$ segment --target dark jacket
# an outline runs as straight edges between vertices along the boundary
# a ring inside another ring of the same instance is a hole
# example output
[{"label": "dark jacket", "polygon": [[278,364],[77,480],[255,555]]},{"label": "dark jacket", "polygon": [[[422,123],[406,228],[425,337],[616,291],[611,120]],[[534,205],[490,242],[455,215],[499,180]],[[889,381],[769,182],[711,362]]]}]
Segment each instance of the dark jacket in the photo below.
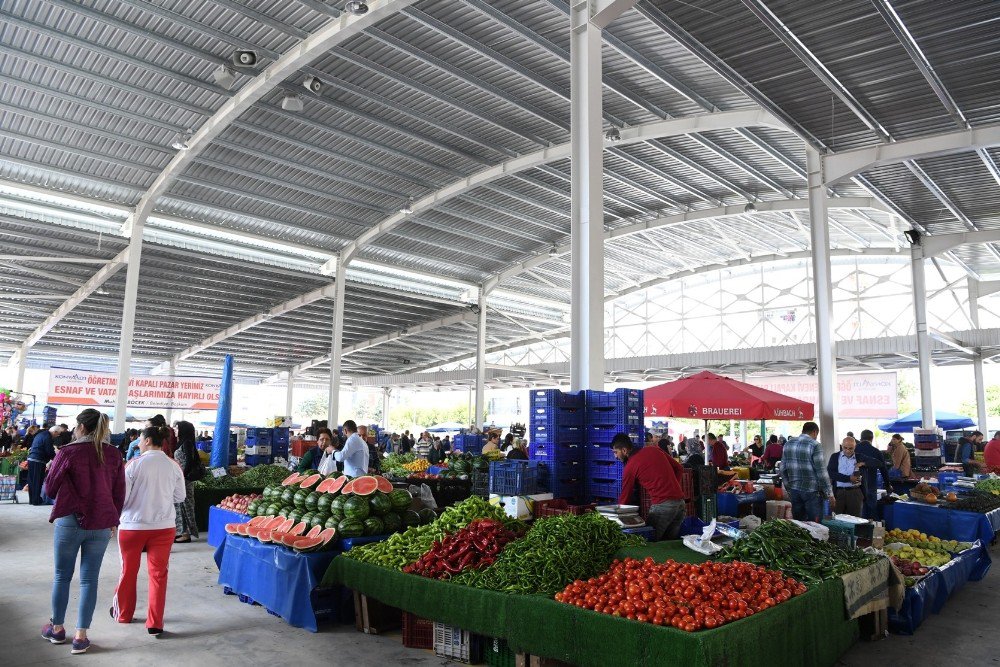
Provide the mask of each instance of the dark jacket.
[{"label": "dark jacket", "polygon": [[126,489],[123,460],[118,449],[107,443],[102,444],[103,464],[99,461],[93,440],[85,437],[60,449],[53,462],[45,482],[46,494],[56,499],[49,521],[73,514],[77,516],[81,529],[92,530],[111,528],[119,525],[119,517],[124,506]]},{"label": "dark jacket", "polygon": [[376,445],[372,444],[368,444],[369,460],[369,469],[376,474],[381,474],[381,453]]},{"label": "dark jacket", "polygon": [[308,470],[317,468],[322,457],[322,449],[317,445],[309,450],[300,458],[297,466],[297,470],[299,473],[303,473]]},{"label": "dark jacket", "polygon": [[528,460],[528,455],[520,448],[514,447],[507,453],[506,458],[508,460]]},{"label": "dark jacket", "polygon": [[432,446],[428,453],[428,460],[431,465],[438,465],[446,459],[447,453],[443,446],[439,448]]},{"label": "dark jacket", "polygon": [[28,460],[47,463],[55,458],[56,454],[52,434],[47,430],[43,430],[38,432],[32,441],[31,447],[29,451]]},{"label": "dark jacket", "polygon": [[883,454],[868,441],[860,440],[856,448],[856,456],[866,459],[866,464],[862,471],[862,481],[866,494],[877,495],[877,475],[880,470],[886,491],[892,491],[889,479],[889,472]]},{"label": "dark jacket", "polygon": [[[831,455],[828,464],[828,473],[834,489],[836,489],[838,482],[854,484],[848,475],[839,474],[839,460],[842,452],[838,451]],[[858,463],[864,463],[865,467],[861,469],[861,480],[858,484],[865,491],[867,496],[867,491],[864,487],[864,477],[866,469],[878,470],[879,461],[868,456],[860,455],[856,449],[855,454]]]}]

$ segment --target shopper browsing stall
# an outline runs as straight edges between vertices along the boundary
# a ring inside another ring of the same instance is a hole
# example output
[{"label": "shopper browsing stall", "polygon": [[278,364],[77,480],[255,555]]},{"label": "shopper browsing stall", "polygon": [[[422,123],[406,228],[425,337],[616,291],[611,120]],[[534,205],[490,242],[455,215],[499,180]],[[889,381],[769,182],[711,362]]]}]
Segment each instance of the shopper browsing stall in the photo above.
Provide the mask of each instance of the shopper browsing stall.
[{"label": "shopper browsing stall", "polygon": [[51,428],[38,432],[33,439],[28,456],[28,472],[29,504],[34,505],[41,505],[46,504],[42,496],[42,490],[46,471],[56,455],[54,440],[60,431],[60,427],[52,426]]},{"label": "shopper browsing stall", "polygon": [[636,448],[627,434],[618,433],[611,443],[616,458],[624,464],[622,488],[618,504],[629,504],[636,482],[651,496],[651,504],[646,520],[654,529],[653,541],[677,539],[685,512],[684,496],[680,482],[684,470],[677,462],[657,447]]},{"label": "shopper browsing stall", "polygon": [[765,468],[769,470],[773,470],[778,462],[782,460],[783,456],[783,446],[779,441],[777,435],[771,435],[768,441],[768,444],[763,453],[762,460]]},{"label": "shopper browsing stall", "polygon": [[[888,447],[888,451],[892,460],[892,467],[890,470],[890,478],[896,479],[909,477],[912,470],[912,466],[910,454],[905,445],[903,438],[900,434],[894,434],[891,438]],[[1000,455],[1000,446],[998,446],[998,455]]]},{"label": "shopper browsing stall", "polygon": [[712,464],[721,469],[728,469],[729,464],[728,446],[726,442],[712,433],[707,434],[708,445],[708,449],[710,453]]},{"label": "shopper browsing stall", "polygon": [[860,516],[864,502],[864,492],[862,488],[862,481],[861,468],[862,460],[871,461],[860,457],[856,454],[857,442],[854,438],[848,436],[843,439],[841,446],[841,451],[831,455],[827,468],[829,476],[834,486],[835,504],[835,512],[839,514],[848,514],[854,516]]},{"label": "shopper browsing stall", "polygon": [[334,452],[335,459],[344,464],[344,473],[351,477],[367,475],[369,466],[369,456],[367,444],[357,433],[358,428],[354,420],[346,420],[343,425],[343,431],[348,437],[342,448]]},{"label": "shopper browsing stall", "polygon": [[494,451],[499,451],[499,434],[495,432],[489,435],[487,443],[483,446],[482,452],[483,454]]},{"label": "shopper browsing stall", "polygon": [[816,439],[819,434],[819,426],[814,422],[805,422],[801,436],[788,440],[782,451],[782,467],[781,474],[786,495],[792,503],[793,518],[802,521],[820,521],[823,516],[823,501],[828,498],[832,507],[836,503],[821,446]]},{"label": "shopper browsing stall", "polygon": [[866,429],[861,432],[861,438],[857,446],[856,453],[863,459],[861,472],[865,498],[863,517],[872,520],[878,520],[877,504],[878,496],[878,480],[880,473],[886,493],[891,493],[892,489],[890,484],[888,468],[885,463],[885,459],[881,452],[874,447],[872,443],[875,434],[870,430]]},{"label": "shopper browsing stall", "polygon": [[748,448],[748,450],[752,456],[752,457],[759,458],[763,455],[764,450],[763,448],[762,439],[760,435],[754,435],[752,444]]},{"label": "shopper browsing stall", "polygon": [[995,432],[993,437],[987,444],[984,451],[984,462],[985,466],[993,468],[1000,468],[1000,431]]}]

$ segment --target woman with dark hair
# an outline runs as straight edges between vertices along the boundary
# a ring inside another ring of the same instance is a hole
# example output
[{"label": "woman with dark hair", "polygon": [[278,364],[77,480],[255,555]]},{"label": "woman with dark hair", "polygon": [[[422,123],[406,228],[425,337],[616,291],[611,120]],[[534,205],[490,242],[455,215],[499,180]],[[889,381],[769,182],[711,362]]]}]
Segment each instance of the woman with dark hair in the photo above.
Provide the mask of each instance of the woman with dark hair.
[{"label": "woman with dark hair", "polygon": [[162,446],[162,450],[165,455],[170,458],[174,458],[174,452],[177,442],[177,437],[173,430],[167,424],[165,418],[162,414],[158,414],[146,420],[145,427],[165,428],[165,436]]},{"label": "woman with dark hair", "polygon": [[94,409],[86,409],[77,416],[73,442],[61,448],[54,459],[46,481],[47,494],[56,499],[49,521],[54,523],[55,576],[52,593],[52,617],[42,630],[42,637],[55,644],[64,643],[66,638],[64,619],[69,597],[69,591],[78,552],[80,556],[80,594],[76,635],[73,640],[71,654],[85,653],[90,646],[87,634],[96,604],[99,573],[108,542],[119,523],[119,516],[124,506],[126,489],[122,457],[119,451],[109,443],[108,417]]},{"label": "woman with dark hair", "polygon": [[514,444],[515,437],[513,433],[508,433],[505,437],[504,441],[501,447],[501,451],[505,452],[509,452],[510,449]]},{"label": "woman with dark hair", "polygon": [[129,463],[125,470],[126,491],[118,542],[122,565],[120,577],[110,612],[113,619],[120,623],[131,623],[136,608],[136,585],[142,551],[146,551],[149,576],[148,610],[145,624],[150,635],[162,634],[169,556],[175,535],[176,515],[175,504],[183,501],[185,494],[184,476],[179,465],[164,454],[162,447],[167,440],[169,428],[163,427],[146,427],[141,434],[140,448],[141,455]]},{"label": "woman with dark hair", "polygon": [[198,538],[199,534],[195,519],[195,512],[193,482],[201,477],[197,474],[202,470],[195,443],[196,434],[194,425],[187,421],[180,421],[176,423],[177,433],[177,446],[174,453],[174,457],[184,474],[186,494],[184,501],[176,504],[176,530],[175,543],[189,543],[194,538]]}]

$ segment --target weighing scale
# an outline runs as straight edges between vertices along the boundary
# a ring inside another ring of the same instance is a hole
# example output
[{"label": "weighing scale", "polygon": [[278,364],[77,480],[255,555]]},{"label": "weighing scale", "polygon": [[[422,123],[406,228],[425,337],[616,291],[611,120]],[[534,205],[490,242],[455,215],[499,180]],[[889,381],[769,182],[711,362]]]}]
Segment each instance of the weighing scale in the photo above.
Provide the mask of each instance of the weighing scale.
[{"label": "weighing scale", "polygon": [[605,505],[596,507],[598,512],[604,517],[618,524],[624,528],[638,528],[646,525],[644,520],[639,515],[639,507],[634,505]]}]

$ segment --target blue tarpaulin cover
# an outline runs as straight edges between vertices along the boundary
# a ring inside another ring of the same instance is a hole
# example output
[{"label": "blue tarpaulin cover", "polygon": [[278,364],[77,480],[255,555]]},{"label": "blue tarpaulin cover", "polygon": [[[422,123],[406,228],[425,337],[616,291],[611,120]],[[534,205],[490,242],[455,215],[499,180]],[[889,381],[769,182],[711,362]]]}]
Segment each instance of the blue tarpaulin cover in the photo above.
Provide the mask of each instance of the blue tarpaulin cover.
[{"label": "blue tarpaulin cover", "polygon": [[245,523],[250,520],[250,516],[223,509],[214,505],[209,508],[208,521],[208,531],[207,542],[210,546],[217,547],[223,543],[227,534],[225,530],[225,525],[229,523]]},{"label": "blue tarpaulin cover", "polygon": [[985,514],[947,509],[920,503],[898,502],[883,506],[886,528],[913,529],[945,539],[970,542],[978,540],[988,545],[1000,527],[1000,509]]},{"label": "blue tarpaulin cover", "polygon": [[[904,432],[913,432],[913,429],[922,427],[922,410],[918,410],[910,414],[879,425],[880,430],[887,433]],[[975,422],[968,417],[944,411],[934,411],[936,425],[946,430],[958,429],[975,426]]]},{"label": "blue tarpaulin cover", "polygon": [[219,399],[213,436],[213,441],[210,462],[211,467],[226,467],[230,464],[229,457],[232,402],[233,368],[233,355],[226,355],[224,360]]}]

